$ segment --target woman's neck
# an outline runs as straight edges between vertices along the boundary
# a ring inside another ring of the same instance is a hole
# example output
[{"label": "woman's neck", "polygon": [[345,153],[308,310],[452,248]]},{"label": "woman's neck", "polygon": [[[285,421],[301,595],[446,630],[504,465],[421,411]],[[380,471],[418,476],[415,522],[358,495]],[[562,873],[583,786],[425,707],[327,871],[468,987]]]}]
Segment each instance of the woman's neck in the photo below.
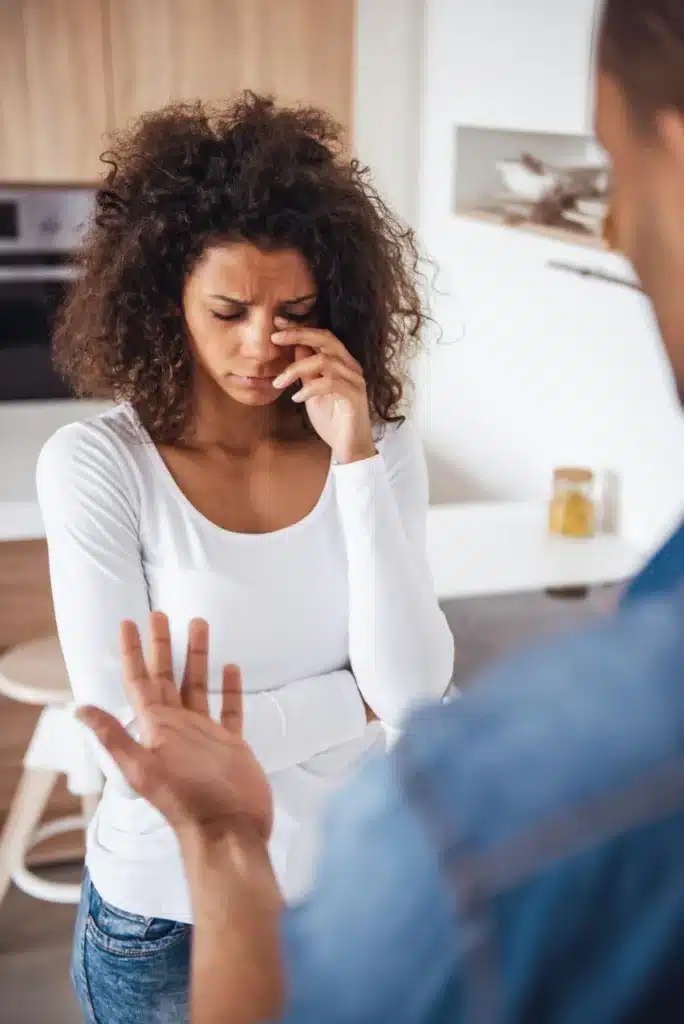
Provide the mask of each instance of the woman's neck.
[{"label": "woman's neck", "polygon": [[219,446],[241,454],[248,455],[274,439],[293,434],[296,423],[295,409],[288,417],[288,411],[281,400],[267,406],[253,407],[242,405],[223,393],[206,390],[197,395],[193,426],[189,439],[191,444],[202,447]]}]

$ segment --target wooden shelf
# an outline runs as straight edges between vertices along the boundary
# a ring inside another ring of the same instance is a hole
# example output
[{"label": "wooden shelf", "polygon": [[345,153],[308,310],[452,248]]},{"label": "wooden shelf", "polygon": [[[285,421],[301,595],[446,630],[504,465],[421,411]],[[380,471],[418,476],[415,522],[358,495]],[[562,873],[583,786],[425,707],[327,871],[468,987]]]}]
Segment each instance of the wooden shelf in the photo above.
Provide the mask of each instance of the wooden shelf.
[{"label": "wooden shelf", "polygon": [[606,252],[610,251],[608,246],[602,238],[589,235],[584,235],[569,229],[527,222],[511,224],[503,215],[490,211],[465,207],[456,210],[457,216],[479,221],[512,230],[516,230],[583,247]]}]

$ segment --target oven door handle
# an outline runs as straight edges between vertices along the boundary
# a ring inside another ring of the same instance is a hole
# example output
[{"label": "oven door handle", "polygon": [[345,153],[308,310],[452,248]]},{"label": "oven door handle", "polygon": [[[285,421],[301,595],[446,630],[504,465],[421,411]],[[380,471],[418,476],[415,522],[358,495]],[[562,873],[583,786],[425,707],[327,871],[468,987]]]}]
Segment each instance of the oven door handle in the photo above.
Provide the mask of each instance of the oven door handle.
[{"label": "oven door handle", "polygon": [[10,282],[25,283],[34,282],[57,283],[70,281],[76,279],[81,273],[80,269],[72,265],[59,265],[49,266],[44,265],[40,266],[0,266],[0,283]]}]

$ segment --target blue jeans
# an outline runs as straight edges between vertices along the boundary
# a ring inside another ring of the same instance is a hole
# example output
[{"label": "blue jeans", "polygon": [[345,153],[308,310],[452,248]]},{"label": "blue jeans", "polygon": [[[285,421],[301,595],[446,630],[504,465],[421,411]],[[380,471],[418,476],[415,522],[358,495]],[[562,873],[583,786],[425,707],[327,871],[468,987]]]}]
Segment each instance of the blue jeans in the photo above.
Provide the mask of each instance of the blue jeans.
[{"label": "blue jeans", "polygon": [[189,988],[191,929],[190,925],[159,919],[146,918],[117,909],[104,901],[93,885],[86,870],[75,930],[71,969],[71,977],[84,1019],[89,1024],[182,1024],[189,1020]]}]

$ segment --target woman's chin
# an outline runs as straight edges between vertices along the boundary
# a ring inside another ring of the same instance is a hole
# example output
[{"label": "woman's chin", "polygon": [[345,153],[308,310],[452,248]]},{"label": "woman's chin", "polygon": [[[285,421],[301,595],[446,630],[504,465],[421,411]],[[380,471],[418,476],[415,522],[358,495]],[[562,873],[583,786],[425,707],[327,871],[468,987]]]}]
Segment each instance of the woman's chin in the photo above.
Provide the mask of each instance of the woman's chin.
[{"label": "woman's chin", "polygon": [[273,405],[284,393],[273,387],[271,379],[240,378],[232,376],[225,382],[223,390],[235,401],[243,405],[254,407]]}]

